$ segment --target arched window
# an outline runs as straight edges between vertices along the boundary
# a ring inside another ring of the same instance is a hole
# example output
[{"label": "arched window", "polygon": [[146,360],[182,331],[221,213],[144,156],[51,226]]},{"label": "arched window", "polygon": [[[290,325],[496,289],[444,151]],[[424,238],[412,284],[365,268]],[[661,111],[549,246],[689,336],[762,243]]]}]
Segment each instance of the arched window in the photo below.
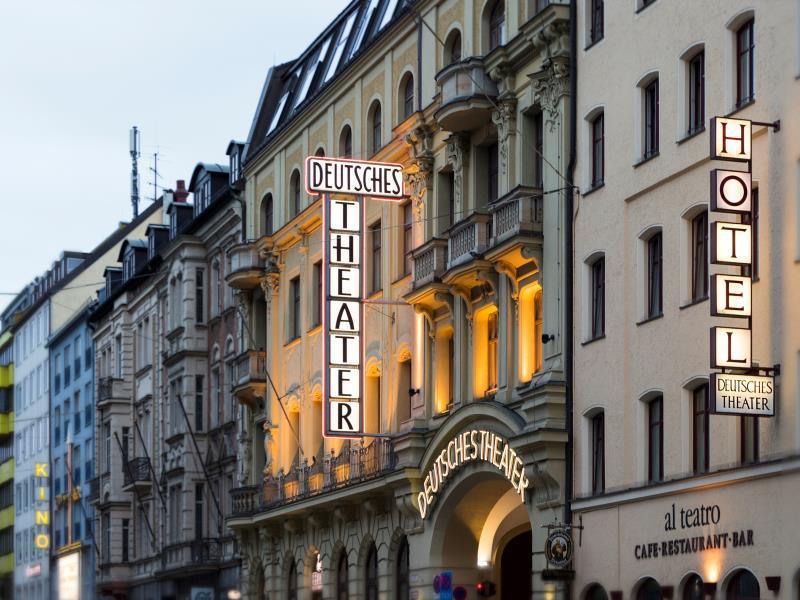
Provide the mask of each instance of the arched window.
[{"label": "arched window", "polygon": [[661,600],[662,596],[662,592],[661,587],[655,579],[648,578],[640,585],[636,595],[636,600]]},{"label": "arched window", "polygon": [[298,170],[294,170],[291,176],[290,183],[290,189],[291,211],[292,216],[298,215],[301,211],[301,194],[300,175]]},{"label": "arched window", "polygon": [[352,158],[352,131],[350,125],[345,125],[341,131],[339,145],[339,155],[343,158]]},{"label": "arched window", "polygon": [[337,600],[348,600],[349,595],[348,584],[348,568],[346,552],[343,550],[340,555],[337,567],[336,586],[336,596]]},{"label": "arched window", "polygon": [[401,541],[397,556],[396,575],[396,580],[395,584],[396,594],[395,596],[397,600],[409,600],[410,596],[409,573],[409,547],[407,539],[404,537]]},{"label": "arched window", "polygon": [[456,63],[461,61],[462,55],[462,42],[461,35],[459,30],[455,30],[451,32],[445,45],[444,62],[445,66]]},{"label": "arched window", "polygon": [[288,600],[298,600],[297,568],[293,560],[292,561],[289,570],[288,576],[287,587],[287,596]]},{"label": "arched window", "polygon": [[400,96],[398,106],[400,106],[400,121],[407,119],[414,111],[414,79],[412,73],[407,73],[401,81],[400,88]]},{"label": "arched window", "polygon": [[750,572],[746,570],[741,570],[733,575],[727,587],[726,596],[727,600],[758,600],[760,597],[760,586],[755,576]]},{"label": "arched window", "polygon": [[378,580],[377,557],[377,551],[373,542],[368,552],[365,567],[365,600],[378,600]]},{"label": "arched window", "polygon": [[317,148],[317,149],[315,152],[315,156],[320,157],[324,157],[325,155],[325,151],[323,147],[321,146]]},{"label": "arched window", "polygon": [[489,16],[489,51],[493,50],[505,43],[505,4],[503,0],[498,0],[493,6]]},{"label": "arched window", "polygon": [[683,600],[704,600],[705,596],[703,586],[703,582],[700,576],[696,574],[691,574],[687,579],[684,584],[682,596]]},{"label": "arched window", "polygon": [[261,200],[260,215],[261,219],[260,228],[262,235],[271,235],[273,232],[273,199],[272,194],[268,194]]},{"label": "arched window", "polygon": [[608,595],[606,591],[602,586],[598,584],[593,584],[587,591],[585,596],[585,600],[608,600]]},{"label": "arched window", "polygon": [[381,113],[381,106],[379,102],[375,101],[372,106],[370,113],[370,119],[371,145],[370,149],[372,154],[378,153],[382,146],[382,135],[381,130],[382,126]]}]

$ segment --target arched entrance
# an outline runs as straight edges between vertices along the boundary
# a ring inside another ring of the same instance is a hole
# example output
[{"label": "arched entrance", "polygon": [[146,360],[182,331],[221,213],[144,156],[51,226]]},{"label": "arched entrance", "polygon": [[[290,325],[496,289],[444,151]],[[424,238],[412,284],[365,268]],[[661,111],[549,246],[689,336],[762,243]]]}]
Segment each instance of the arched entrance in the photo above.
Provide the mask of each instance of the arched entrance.
[{"label": "arched entrance", "polygon": [[530,598],[532,593],[531,578],[522,576],[522,574],[531,569],[532,532],[529,528],[528,530],[518,534],[508,541],[503,548],[500,560],[500,600],[515,600],[519,598]]}]

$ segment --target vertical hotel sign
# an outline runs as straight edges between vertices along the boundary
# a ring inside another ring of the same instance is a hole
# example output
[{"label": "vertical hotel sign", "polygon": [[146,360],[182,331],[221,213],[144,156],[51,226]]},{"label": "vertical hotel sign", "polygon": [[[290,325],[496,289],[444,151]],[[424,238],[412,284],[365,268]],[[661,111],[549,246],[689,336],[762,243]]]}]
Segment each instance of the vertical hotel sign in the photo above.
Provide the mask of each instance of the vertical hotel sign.
[{"label": "vertical hotel sign", "polygon": [[323,194],[323,319],[324,345],[323,351],[324,435],[328,437],[359,437],[364,434],[363,372],[364,360],[363,326],[364,322],[363,305],[364,301],[362,263],[364,252],[364,196],[380,199],[396,200],[404,198],[402,165],[328,158],[313,156],[306,159],[306,189],[309,194]]},{"label": "vertical hotel sign", "polygon": [[[720,414],[775,416],[775,392],[773,370],[754,367],[752,361],[752,271],[754,259],[752,230],[754,205],[752,195],[752,121],[720,117],[711,118],[710,159],[741,163],[746,166],[747,170],[731,170],[715,169],[711,171],[710,208],[712,212],[730,214],[734,221],[710,221],[711,263],[722,266],[728,272],[711,275],[711,316],[738,319],[743,326],[713,326],[710,333],[710,367],[723,371],[710,374],[710,411]],[[738,268],[739,274],[732,273]]]}]

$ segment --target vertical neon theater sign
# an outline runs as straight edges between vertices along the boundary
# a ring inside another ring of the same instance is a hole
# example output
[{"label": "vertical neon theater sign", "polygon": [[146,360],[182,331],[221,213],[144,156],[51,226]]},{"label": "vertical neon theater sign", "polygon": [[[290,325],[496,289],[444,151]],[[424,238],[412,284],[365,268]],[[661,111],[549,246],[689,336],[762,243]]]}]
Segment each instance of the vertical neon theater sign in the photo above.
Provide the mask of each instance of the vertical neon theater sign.
[{"label": "vertical neon theater sign", "polygon": [[364,434],[363,372],[364,360],[363,328],[364,278],[362,272],[364,245],[365,195],[374,199],[399,200],[404,198],[402,166],[397,164],[339,159],[312,156],[306,159],[306,189],[309,194],[323,194],[323,293],[324,306],[322,324],[324,334],[323,351],[323,434],[327,437],[354,438]]}]

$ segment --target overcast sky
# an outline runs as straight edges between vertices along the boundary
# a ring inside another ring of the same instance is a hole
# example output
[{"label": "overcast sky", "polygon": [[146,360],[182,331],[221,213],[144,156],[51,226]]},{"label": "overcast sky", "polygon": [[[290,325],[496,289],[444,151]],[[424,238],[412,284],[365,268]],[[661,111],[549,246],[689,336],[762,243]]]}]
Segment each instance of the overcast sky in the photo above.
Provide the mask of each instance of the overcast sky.
[{"label": "overcast sky", "polygon": [[[0,2],[0,311],[11,298],[3,293],[16,292],[47,268],[63,249],[90,251],[122,220],[131,219],[128,131],[133,124],[141,129],[140,195],[152,198],[152,153],[158,150],[162,186],[174,187],[176,179],[189,179],[196,162],[226,162],[225,150],[230,139],[245,140],[268,68],[297,56],[348,2],[344,0],[228,0],[224,2],[205,0],[77,0],[70,2]],[[140,201],[140,211],[150,202]]]}]

